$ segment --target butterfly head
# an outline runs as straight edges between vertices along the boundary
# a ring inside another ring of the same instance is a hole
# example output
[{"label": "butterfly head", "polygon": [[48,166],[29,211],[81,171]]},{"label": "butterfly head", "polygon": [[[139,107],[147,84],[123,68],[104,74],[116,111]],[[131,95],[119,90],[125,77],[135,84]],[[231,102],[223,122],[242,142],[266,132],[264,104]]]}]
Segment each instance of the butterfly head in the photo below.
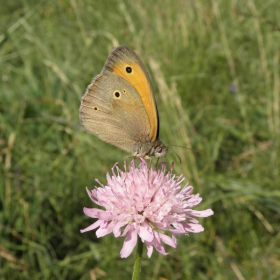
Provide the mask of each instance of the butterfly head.
[{"label": "butterfly head", "polygon": [[150,151],[150,156],[161,157],[165,156],[168,150],[168,147],[163,144],[160,140],[156,140],[153,144],[154,144],[151,150]]},{"label": "butterfly head", "polygon": [[152,142],[137,143],[137,150],[134,154],[134,156],[148,158],[152,156],[158,157],[162,157],[165,156],[168,150],[168,146],[165,146],[158,138],[156,141]]}]

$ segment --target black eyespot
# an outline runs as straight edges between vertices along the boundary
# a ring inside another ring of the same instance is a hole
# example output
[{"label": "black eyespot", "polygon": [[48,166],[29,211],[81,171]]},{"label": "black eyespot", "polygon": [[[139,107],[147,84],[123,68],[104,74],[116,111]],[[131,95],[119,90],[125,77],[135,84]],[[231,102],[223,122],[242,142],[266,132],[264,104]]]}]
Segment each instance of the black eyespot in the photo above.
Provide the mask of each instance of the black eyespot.
[{"label": "black eyespot", "polygon": [[120,96],[120,94],[117,90],[114,94],[116,98],[119,98]]},{"label": "black eyespot", "polygon": [[127,68],[126,66],[126,71],[127,73],[131,73],[132,72],[132,68],[128,66]]},{"label": "black eyespot", "polygon": [[123,93],[126,93],[126,89],[123,89]]},{"label": "black eyespot", "polygon": [[96,111],[99,109],[95,106],[93,109]]}]

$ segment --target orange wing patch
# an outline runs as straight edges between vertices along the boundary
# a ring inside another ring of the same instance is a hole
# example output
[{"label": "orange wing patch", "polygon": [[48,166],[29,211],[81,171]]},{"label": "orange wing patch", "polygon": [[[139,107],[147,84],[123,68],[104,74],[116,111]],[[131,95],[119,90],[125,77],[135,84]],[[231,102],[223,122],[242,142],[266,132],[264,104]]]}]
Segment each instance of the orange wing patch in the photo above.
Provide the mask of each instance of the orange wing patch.
[{"label": "orange wing patch", "polygon": [[145,74],[142,70],[140,66],[135,62],[125,63],[119,63],[114,65],[112,72],[120,76],[126,80],[136,89],[140,96],[146,110],[149,120],[151,128],[149,137],[150,141],[154,142],[157,138],[158,126],[157,113],[155,101],[153,98],[152,88],[150,87],[149,83],[146,78]]}]

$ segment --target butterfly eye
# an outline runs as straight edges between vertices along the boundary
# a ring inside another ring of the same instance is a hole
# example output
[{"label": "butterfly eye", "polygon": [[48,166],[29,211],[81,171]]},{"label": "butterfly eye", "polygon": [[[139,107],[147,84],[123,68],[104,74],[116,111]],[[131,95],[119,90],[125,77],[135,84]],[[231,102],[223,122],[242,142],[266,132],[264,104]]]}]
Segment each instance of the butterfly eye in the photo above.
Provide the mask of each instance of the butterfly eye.
[{"label": "butterfly eye", "polygon": [[128,66],[127,68],[126,66],[126,71],[127,73],[131,73],[132,72],[132,68]]},{"label": "butterfly eye", "polygon": [[155,152],[157,153],[161,153],[162,151],[162,145],[161,147],[160,145],[156,147]]}]

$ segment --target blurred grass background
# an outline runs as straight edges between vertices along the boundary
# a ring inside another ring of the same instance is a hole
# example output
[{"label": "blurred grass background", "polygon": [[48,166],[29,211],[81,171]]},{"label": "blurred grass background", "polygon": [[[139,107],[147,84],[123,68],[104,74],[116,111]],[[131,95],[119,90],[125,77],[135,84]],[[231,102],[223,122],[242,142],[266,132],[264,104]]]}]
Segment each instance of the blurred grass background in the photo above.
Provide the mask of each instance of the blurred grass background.
[{"label": "blurred grass background", "polygon": [[[177,253],[168,247],[169,255],[164,257],[156,252],[148,260],[145,250],[141,279],[253,279],[280,279],[280,190],[280,162],[279,155],[280,135],[279,90],[280,2],[276,0],[184,1],[104,1],[98,0],[20,1],[13,0],[0,2],[0,236],[0,279],[130,279],[134,258],[120,259],[119,254],[123,241],[109,236],[97,240],[94,232],[80,234],[79,230],[91,224],[93,220],[83,215],[82,208],[93,206],[85,191],[85,187],[94,188],[96,178],[105,183],[105,174],[117,160],[122,164],[127,154],[119,149],[104,143],[81,128],[78,115],[81,97],[92,78],[100,72],[108,55],[116,45],[124,44],[130,46],[140,57],[151,75],[159,109],[161,124],[160,136],[164,143],[188,147],[192,150],[173,147],[183,160],[181,165],[172,149],[164,160],[170,163],[175,160],[177,173],[182,173],[204,199],[199,209],[213,208],[215,216],[200,220],[205,228],[203,233],[180,238]],[[193,151],[202,150],[203,156]]]}]

